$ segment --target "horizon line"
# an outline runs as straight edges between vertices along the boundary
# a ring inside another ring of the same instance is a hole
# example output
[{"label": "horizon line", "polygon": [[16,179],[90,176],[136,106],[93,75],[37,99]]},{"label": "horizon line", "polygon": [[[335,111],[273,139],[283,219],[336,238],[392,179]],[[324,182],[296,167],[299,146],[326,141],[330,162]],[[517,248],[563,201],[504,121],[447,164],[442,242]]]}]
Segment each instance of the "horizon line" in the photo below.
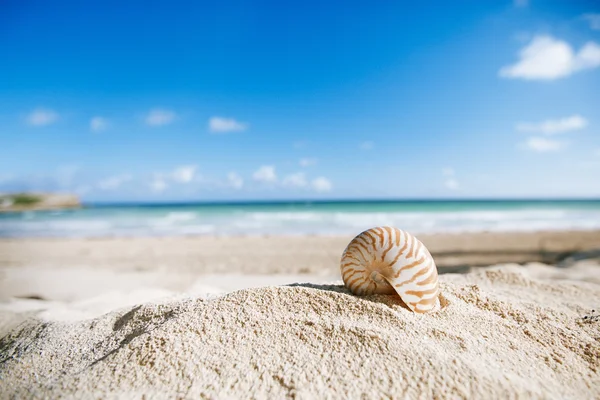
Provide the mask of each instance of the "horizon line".
[{"label": "horizon line", "polygon": [[196,205],[266,205],[299,204],[325,204],[348,203],[439,203],[466,202],[593,202],[600,201],[600,197],[568,197],[563,198],[551,197],[509,197],[505,198],[390,198],[334,199],[282,199],[266,200],[262,199],[240,200],[195,200],[173,201],[135,201],[131,200],[119,201],[82,201],[82,206],[173,206]]}]

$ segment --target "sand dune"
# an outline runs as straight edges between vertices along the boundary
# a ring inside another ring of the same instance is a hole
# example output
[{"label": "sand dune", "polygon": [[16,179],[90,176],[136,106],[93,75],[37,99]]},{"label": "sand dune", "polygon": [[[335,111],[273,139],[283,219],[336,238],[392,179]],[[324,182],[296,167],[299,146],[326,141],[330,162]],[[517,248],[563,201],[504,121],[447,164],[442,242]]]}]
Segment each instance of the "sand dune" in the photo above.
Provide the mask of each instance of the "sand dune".
[{"label": "sand dune", "polygon": [[525,398],[588,399],[600,397],[600,322],[587,322],[581,317],[600,304],[600,286],[594,283],[551,279],[554,268],[539,265],[533,268],[510,265],[480,269],[465,275],[444,274],[441,278],[443,310],[433,315],[416,315],[407,310],[396,296],[354,297],[341,286],[305,284],[240,290],[212,299],[187,299],[156,301],[88,320],[69,323],[30,320],[0,341],[1,397],[32,398],[80,397],[171,398],[362,398]]}]

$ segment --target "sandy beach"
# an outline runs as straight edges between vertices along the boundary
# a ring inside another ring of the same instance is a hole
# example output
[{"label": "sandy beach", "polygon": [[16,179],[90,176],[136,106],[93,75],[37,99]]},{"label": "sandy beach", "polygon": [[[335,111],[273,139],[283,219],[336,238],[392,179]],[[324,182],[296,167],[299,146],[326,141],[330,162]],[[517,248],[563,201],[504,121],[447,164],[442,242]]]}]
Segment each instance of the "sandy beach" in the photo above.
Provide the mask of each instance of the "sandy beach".
[{"label": "sandy beach", "polygon": [[[164,270],[174,273],[206,274],[213,273],[338,275],[340,256],[353,235],[339,236],[199,236],[180,237],[54,238],[0,239],[0,268],[10,268],[23,266],[50,269],[88,266],[94,269],[109,269],[119,271],[149,271]],[[452,272],[474,266],[482,266],[511,262],[540,262],[552,264],[560,262],[575,254],[598,249],[600,245],[600,231],[544,231],[540,232],[496,232],[417,235],[435,257],[437,265],[441,272]]]},{"label": "sandy beach", "polygon": [[496,400],[600,400],[600,89],[600,26],[600,1],[359,2],[167,1],[126,2],[58,1],[0,1],[0,399],[109,399]]},{"label": "sandy beach", "polygon": [[354,296],[345,289],[339,276],[339,257],[350,237],[332,236],[49,239],[0,239],[0,357],[1,398],[93,397],[150,398],[517,398],[591,399],[600,397],[600,321],[590,317],[592,310],[600,308],[600,232],[584,232],[494,233],[421,236],[439,265],[442,309],[435,314],[419,315],[410,312],[396,296]]}]

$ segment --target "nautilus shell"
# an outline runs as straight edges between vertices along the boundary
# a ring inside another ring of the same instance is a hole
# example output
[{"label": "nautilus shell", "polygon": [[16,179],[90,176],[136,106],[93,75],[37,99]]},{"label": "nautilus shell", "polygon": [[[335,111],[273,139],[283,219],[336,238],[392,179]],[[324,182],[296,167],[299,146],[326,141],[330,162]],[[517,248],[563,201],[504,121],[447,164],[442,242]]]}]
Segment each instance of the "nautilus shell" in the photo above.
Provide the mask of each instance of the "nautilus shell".
[{"label": "nautilus shell", "polygon": [[405,304],[413,311],[417,313],[427,313],[439,309],[439,289],[437,268],[432,256],[423,244],[415,237],[407,232],[391,227],[377,227],[365,231],[357,236],[349,243],[342,256],[341,263],[341,273],[345,286],[353,293],[357,295],[380,294],[390,294],[397,293]]}]

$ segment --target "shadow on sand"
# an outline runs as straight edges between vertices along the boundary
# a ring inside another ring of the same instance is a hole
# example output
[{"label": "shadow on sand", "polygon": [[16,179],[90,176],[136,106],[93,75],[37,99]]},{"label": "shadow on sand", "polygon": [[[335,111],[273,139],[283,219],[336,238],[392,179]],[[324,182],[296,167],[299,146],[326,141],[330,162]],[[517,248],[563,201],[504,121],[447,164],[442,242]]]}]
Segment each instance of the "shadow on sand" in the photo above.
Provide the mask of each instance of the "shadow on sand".
[{"label": "shadow on sand", "polygon": [[343,285],[325,284],[301,283],[295,283],[284,286],[293,287],[301,287],[344,294],[365,301],[383,304],[387,306],[400,306],[410,311],[410,310],[397,294],[388,295],[378,294],[359,296],[354,294]]}]

